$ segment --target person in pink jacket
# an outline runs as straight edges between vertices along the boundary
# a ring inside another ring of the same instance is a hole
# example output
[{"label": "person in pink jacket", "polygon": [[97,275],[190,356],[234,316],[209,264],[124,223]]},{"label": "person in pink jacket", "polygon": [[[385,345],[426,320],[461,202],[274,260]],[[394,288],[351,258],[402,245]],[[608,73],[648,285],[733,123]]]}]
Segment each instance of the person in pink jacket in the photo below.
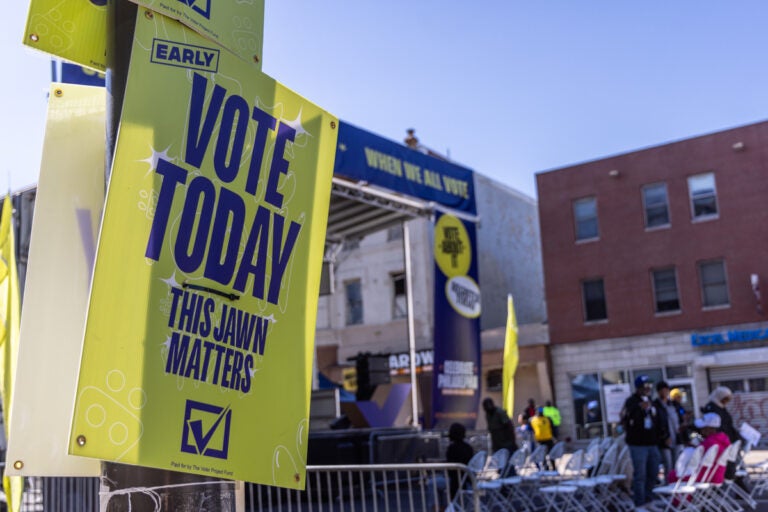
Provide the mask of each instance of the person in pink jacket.
[{"label": "person in pink jacket", "polygon": [[[721,423],[721,419],[719,415],[715,413],[706,413],[700,418],[695,420],[694,424],[700,431],[703,438],[702,445],[705,452],[713,445],[718,445],[718,454],[716,460],[720,457],[726,448],[731,444],[728,435],[720,431]],[[722,483],[725,478],[726,466],[723,465],[717,468],[710,480],[713,483]],[[706,469],[703,468],[696,481],[703,480],[703,473]]]},{"label": "person in pink jacket", "polygon": [[[694,445],[701,444],[705,453],[712,445],[718,445],[718,450],[715,462],[730,444],[730,440],[724,432],[720,431],[721,421],[720,417],[715,413],[706,413],[700,418],[695,420],[694,425],[699,431],[703,439],[699,442],[693,442]],[[716,483],[722,483],[725,478],[726,466],[720,466],[711,478],[709,482]],[[704,480],[710,468],[702,468],[695,481],[700,482]],[[679,479],[674,468],[670,473],[668,481],[670,483],[675,482]],[[694,446],[688,446],[685,450],[693,450]]]}]

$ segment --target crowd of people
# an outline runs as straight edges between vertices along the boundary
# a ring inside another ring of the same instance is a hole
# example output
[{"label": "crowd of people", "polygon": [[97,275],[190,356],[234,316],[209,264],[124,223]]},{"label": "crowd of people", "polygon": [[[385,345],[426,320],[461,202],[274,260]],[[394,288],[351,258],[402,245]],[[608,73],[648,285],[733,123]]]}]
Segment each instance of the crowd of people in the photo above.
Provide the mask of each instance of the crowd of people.
[{"label": "crowd of people", "polygon": [[[706,449],[714,445],[718,446],[717,457],[728,447],[742,438],[735,427],[733,419],[726,407],[732,397],[731,389],[722,386],[714,389],[702,411],[702,417],[690,422],[690,416],[680,404],[680,392],[671,388],[663,380],[656,384],[657,397],[652,401],[650,397],[653,386],[648,376],[640,375],[634,380],[635,391],[625,402],[621,414],[621,421],[633,466],[632,497],[636,507],[642,507],[654,499],[653,488],[659,484],[659,466],[663,467],[664,481],[673,482],[678,478],[674,471],[676,459],[682,451],[700,445]],[[736,463],[731,461],[711,478],[714,483],[721,483],[725,478],[735,479]]]},{"label": "crowd of people", "polygon": [[[634,392],[626,399],[620,414],[620,421],[632,463],[633,472],[631,493],[633,501],[639,510],[654,499],[653,488],[660,484],[675,482],[678,477],[675,470],[676,461],[682,452],[701,445],[705,450],[713,445],[718,447],[717,455],[722,454],[731,444],[742,439],[726,406],[732,399],[732,391],[726,387],[717,387],[712,392],[698,419],[693,420],[693,413],[682,406],[682,392],[663,381],[655,382],[656,398],[651,398],[655,385],[647,375],[638,375],[634,382]],[[511,453],[518,449],[518,441],[528,444],[531,451],[535,445],[545,445],[549,451],[559,439],[560,412],[549,400],[544,407],[537,407],[532,398],[517,418],[518,427],[503,408],[497,406],[491,398],[485,398],[482,403],[491,443],[491,450],[496,451],[505,448]],[[472,447],[464,440],[466,430],[458,423],[450,426],[449,436],[451,440],[446,456],[448,462],[466,463],[473,455]],[[716,484],[735,477],[735,462],[731,462],[708,477]],[[458,483],[450,481],[452,496]]]}]

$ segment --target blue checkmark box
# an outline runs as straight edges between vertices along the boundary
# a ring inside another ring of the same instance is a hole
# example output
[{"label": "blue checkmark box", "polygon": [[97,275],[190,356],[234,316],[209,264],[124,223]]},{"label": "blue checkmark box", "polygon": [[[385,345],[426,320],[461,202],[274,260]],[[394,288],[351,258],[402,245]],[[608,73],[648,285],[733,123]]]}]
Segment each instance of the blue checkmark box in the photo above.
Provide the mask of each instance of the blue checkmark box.
[{"label": "blue checkmark box", "polygon": [[223,407],[190,400],[187,399],[184,418],[181,451],[183,452],[223,459],[227,459],[232,413],[229,405]]}]

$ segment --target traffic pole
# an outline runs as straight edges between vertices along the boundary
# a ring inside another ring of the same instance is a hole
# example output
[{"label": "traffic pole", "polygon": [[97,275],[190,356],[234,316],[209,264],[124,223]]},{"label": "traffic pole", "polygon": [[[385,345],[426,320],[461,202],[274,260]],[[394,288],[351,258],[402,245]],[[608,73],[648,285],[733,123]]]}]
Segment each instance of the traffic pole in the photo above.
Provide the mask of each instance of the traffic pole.
[{"label": "traffic pole", "polygon": [[[242,496],[243,485],[232,481],[198,475],[103,461],[101,467],[100,512],[148,512],[198,510],[233,512],[244,508]],[[116,143],[118,128],[127,79],[136,18],[140,11],[137,5],[127,0],[108,0],[107,4],[106,87],[107,97],[106,120],[106,157],[105,184],[109,179]]]}]

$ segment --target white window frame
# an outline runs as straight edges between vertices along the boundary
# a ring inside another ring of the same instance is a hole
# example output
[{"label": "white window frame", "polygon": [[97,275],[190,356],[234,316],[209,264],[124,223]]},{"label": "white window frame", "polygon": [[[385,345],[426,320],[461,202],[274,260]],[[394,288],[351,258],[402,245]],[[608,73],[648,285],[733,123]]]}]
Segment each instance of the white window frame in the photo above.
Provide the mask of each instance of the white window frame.
[{"label": "white window frame", "polygon": [[[671,223],[671,213],[669,205],[669,197],[667,184],[664,182],[657,182],[659,183],[654,183],[643,186],[642,191],[643,210],[645,226],[647,230],[652,230],[666,228],[670,227]],[[649,225],[649,208],[655,208],[662,205],[649,205],[646,196],[646,191],[658,187],[663,187],[664,191],[664,203],[663,205],[666,211],[666,215],[667,219],[665,223],[652,226]]]},{"label": "white window frame", "polygon": [[[393,293],[392,298],[392,319],[398,319],[407,318],[407,287],[406,276],[404,272],[395,272],[390,274],[390,278],[392,285],[392,289]],[[396,283],[398,280],[402,280],[403,286],[403,293],[398,296]],[[398,298],[400,298],[402,303],[402,308],[398,303]]]},{"label": "white window frame", "polygon": [[[717,187],[714,172],[711,171],[689,176],[687,179],[689,198],[689,203],[691,211],[691,217],[694,222],[711,220],[719,218],[719,205],[717,197]],[[704,195],[699,193],[698,197],[694,197],[696,192],[694,189],[692,181],[707,177],[711,177],[712,183],[712,190]],[[696,199],[706,199],[713,198],[714,202],[715,212],[711,213],[696,214]]]},{"label": "white window frame", "polygon": [[[574,200],[572,204],[572,211],[574,223],[574,235],[577,242],[582,242],[591,241],[599,239],[599,234],[600,234],[598,213],[597,200],[596,196],[590,196]],[[592,202],[594,210],[594,215],[580,219],[577,214],[577,205],[588,203],[586,202]],[[594,220],[596,234],[593,236],[587,236],[581,237],[579,233],[579,225],[584,222],[589,222]]]},{"label": "white window frame", "polygon": [[[704,310],[721,309],[730,307],[730,298],[728,276],[726,265],[724,259],[712,259],[698,262],[697,266],[700,284],[702,306]],[[703,266],[716,263],[720,263],[723,273],[723,279],[722,284],[725,288],[726,302],[721,304],[706,304],[706,295],[704,278],[703,273]]]},{"label": "white window frame", "polygon": [[[651,269],[651,281],[653,293],[654,309],[655,314],[663,316],[663,315],[676,314],[680,313],[682,308],[679,285],[676,267],[672,266],[656,268]],[[656,276],[658,272],[666,272],[668,271],[672,271],[674,280],[674,288],[676,299],[678,303],[677,309],[663,310],[659,310],[659,289],[657,289]]]}]

